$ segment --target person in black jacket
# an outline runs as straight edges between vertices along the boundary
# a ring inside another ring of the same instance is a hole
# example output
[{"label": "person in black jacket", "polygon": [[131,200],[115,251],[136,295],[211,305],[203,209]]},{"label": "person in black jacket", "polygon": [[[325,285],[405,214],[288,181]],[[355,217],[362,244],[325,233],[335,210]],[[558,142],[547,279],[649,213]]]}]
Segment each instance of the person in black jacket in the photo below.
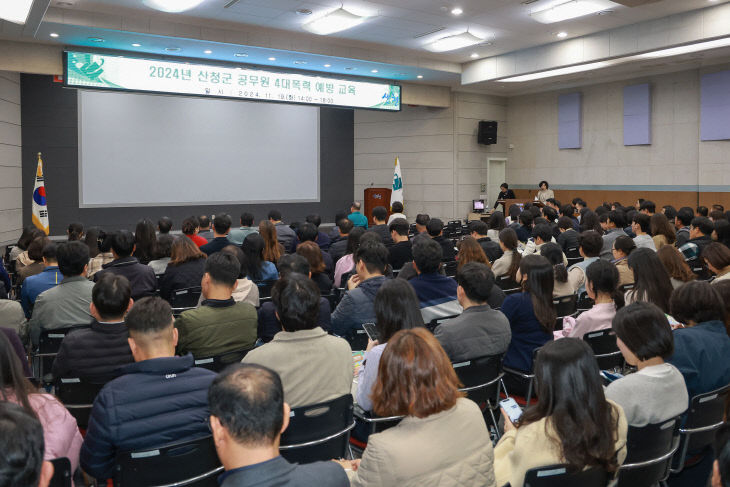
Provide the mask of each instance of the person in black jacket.
[{"label": "person in black jacket", "polygon": [[572,219],[566,216],[561,216],[558,221],[558,228],[560,232],[557,238],[557,242],[561,247],[564,252],[570,249],[574,249],[579,247],[579,234],[574,230],[573,221]]},{"label": "person in black jacket", "polygon": [[487,234],[489,229],[487,224],[482,221],[478,220],[470,223],[469,228],[471,232],[471,236],[479,243],[490,263],[492,263],[501,257],[504,253],[498,242],[493,241]]},{"label": "person in black jacket", "polygon": [[412,245],[408,237],[409,229],[409,223],[404,218],[397,218],[390,223],[389,228],[392,240],[394,243],[389,249],[389,262],[393,270],[400,270],[408,262],[412,262],[413,258],[412,253]]},{"label": "person in black jacket", "polygon": [[149,297],[135,303],[126,320],[130,335],[128,340],[135,362],[122,368],[123,375],[106,384],[95,400],[91,413],[88,430],[81,449],[80,462],[84,471],[98,479],[108,479],[114,474],[115,457],[118,452],[153,448],[175,442],[196,439],[210,434],[206,422],[208,415],[207,390],[216,374],[210,370],[194,367],[193,355],[175,357],[175,350],[178,334],[173,325],[172,311],[168,303],[157,297]]},{"label": "person in black jacket", "polygon": [[94,281],[97,282],[104,274],[109,273],[121,275],[127,278],[131,287],[132,298],[137,300],[147,296],[153,296],[157,288],[157,280],[153,269],[146,265],[140,264],[137,258],[131,256],[135,248],[135,235],[126,230],[120,230],[112,235],[111,251],[114,258],[113,261],[103,265],[101,270],[94,274]]},{"label": "person in black jacket", "polygon": [[443,253],[443,261],[455,260],[456,252],[453,241],[443,236],[443,230],[444,226],[442,220],[435,218],[429,220],[427,227],[427,231],[430,237],[442,247]]},{"label": "person in black jacket", "polygon": [[178,238],[173,243],[171,253],[171,259],[163,275],[160,280],[160,296],[164,299],[170,302],[174,291],[194,287],[200,287],[205,268],[206,256],[190,238]]},{"label": "person in black jacket", "polygon": [[218,252],[232,243],[227,238],[232,222],[231,216],[224,213],[216,215],[216,216],[213,222],[214,238],[207,244],[200,247],[200,250],[204,253],[209,256],[214,253]]},{"label": "person in black jacket", "polygon": [[346,254],[348,243],[349,232],[354,228],[354,224],[350,220],[345,217],[337,221],[338,235],[337,239],[333,239],[329,247],[328,252],[332,259],[334,265],[336,265],[337,261]]},{"label": "person in black jacket", "polygon": [[377,206],[372,211],[372,217],[374,225],[370,227],[368,231],[377,233],[381,238],[383,243],[388,247],[393,244],[389,228],[387,224],[388,214],[388,210],[382,206]]},{"label": "person in black jacket", "polygon": [[514,191],[509,189],[509,185],[505,182],[500,185],[500,191],[494,205],[494,209],[496,209],[499,203],[497,201],[513,199],[517,199],[516,198]]},{"label": "person in black jacket", "polygon": [[128,342],[128,332],[124,320],[124,316],[133,304],[129,282],[123,275],[106,274],[93,286],[90,313],[95,319],[90,328],[81,328],[70,333],[64,338],[54,361],[52,370],[54,379],[71,377],[84,379],[97,384],[103,384],[118,376],[120,367],[134,361]]}]

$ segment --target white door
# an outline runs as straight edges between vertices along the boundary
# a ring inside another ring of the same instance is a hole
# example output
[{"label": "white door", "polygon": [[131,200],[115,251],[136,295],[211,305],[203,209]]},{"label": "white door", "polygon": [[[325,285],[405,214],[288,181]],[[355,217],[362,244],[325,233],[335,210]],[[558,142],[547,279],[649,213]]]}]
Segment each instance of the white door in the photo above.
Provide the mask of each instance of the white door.
[{"label": "white door", "polygon": [[[487,191],[488,201],[484,202],[486,207],[491,209],[494,205],[500,191],[500,185],[506,181],[505,178],[506,164],[507,160],[503,158],[488,158],[487,163],[488,168],[487,175]],[[497,208],[501,210],[501,206]]]}]

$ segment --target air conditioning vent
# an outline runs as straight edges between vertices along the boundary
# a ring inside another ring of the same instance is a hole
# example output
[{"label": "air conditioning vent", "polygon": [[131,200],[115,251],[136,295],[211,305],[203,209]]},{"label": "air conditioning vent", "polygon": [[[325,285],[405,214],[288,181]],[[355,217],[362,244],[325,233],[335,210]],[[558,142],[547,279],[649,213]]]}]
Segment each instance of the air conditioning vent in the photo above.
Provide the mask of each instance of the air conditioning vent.
[{"label": "air conditioning vent", "polygon": [[662,0],[611,0],[614,2],[621,5],[628,7],[638,7],[658,2]]},{"label": "air conditioning vent", "polygon": [[433,30],[419,34],[416,35],[412,38],[416,39],[424,37],[445,30],[445,27],[438,27]]}]

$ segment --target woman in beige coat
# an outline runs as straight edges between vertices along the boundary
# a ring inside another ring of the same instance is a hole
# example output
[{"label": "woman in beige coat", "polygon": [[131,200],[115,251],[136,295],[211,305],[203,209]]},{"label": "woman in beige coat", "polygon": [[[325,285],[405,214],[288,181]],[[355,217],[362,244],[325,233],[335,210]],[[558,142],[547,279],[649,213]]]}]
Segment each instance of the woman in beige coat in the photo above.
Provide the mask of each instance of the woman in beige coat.
[{"label": "woman in beige coat", "polygon": [[495,448],[495,461],[494,468],[498,487],[510,482],[512,487],[523,487],[526,472],[530,469],[555,464],[568,464],[579,469],[599,467],[613,473],[626,457],[627,422],[622,408],[605,398],[596,361],[588,345],[576,338],[565,338],[547,344],[541,348],[536,360],[537,389],[538,403],[527,409],[516,425],[512,424],[505,413],[505,433]]},{"label": "woman in beige coat", "polygon": [[389,341],[380,360],[377,380],[372,395],[374,412],[380,416],[406,416],[398,425],[381,433],[371,435],[361,460],[339,462],[347,471],[352,486],[445,487],[495,487],[492,444],[479,406],[458,391],[459,381],[446,354],[432,334],[425,327],[398,331]]}]

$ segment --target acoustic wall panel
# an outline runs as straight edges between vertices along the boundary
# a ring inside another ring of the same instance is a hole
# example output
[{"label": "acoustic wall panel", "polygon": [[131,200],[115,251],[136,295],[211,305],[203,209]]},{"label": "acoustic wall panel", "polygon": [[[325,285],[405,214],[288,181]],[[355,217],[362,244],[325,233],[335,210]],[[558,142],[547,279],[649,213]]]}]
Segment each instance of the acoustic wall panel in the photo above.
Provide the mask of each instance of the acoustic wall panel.
[{"label": "acoustic wall panel", "polygon": [[701,125],[700,129],[702,141],[721,140],[730,140],[730,70],[708,74],[701,76]]},{"label": "acoustic wall panel", "polygon": [[581,93],[571,93],[558,96],[558,145],[559,149],[578,149],[582,147],[582,102]]},{"label": "acoustic wall panel", "polygon": [[646,145],[651,145],[651,90],[650,86],[647,82],[646,84],[633,85],[624,87],[623,92],[623,137],[625,146]]}]

